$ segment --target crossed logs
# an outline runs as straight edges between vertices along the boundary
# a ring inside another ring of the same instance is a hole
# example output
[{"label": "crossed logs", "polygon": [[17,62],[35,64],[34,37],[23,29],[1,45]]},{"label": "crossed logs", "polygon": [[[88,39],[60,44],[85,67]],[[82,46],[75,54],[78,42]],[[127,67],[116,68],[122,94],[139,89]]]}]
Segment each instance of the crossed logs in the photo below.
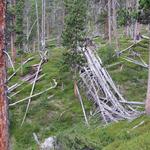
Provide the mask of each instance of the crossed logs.
[{"label": "crossed logs", "polygon": [[[86,46],[82,48],[83,53],[87,63],[87,65],[82,68],[80,72],[80,76],[83,82],[88,98],[89,99],[93,101],[96,107],[95,114],[100,114],[100,118],[102,118],[106,124],[107,123],[112,121],[116,121],[124,119],[132,120],[136,118],[143,113],[137,110],[129,105],[126,104],[127,101],[125,100],[116,87],[111,77],[105,68],[103,67],[102,62],[96,51],[94,46]],[[126,102],[124,103],[121,102]]]}]

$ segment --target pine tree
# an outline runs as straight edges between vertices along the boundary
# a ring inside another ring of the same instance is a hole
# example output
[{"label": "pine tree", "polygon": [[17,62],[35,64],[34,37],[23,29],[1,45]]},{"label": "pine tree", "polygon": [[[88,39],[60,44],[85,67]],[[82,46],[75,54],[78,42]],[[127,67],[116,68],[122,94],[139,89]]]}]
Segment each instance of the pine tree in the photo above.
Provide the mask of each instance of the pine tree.
[{"label": "pine tree", "polygon": [[66,15],[65,20],[65,28],[62,35],[63,41],[63,46],[64,46],[69,49],[71,49],[75,51],[82,41],[84,37],[85,33],[86,15],[86,0],[65,0]]},{"label": "pine tree", "polygon": [[15,10],[16,20],[16,24],[15,28],[16,34],[16,47],[17,45],[20,49],[21,48],[24,40],[23,27],[23,16],[24,4],[25,0],[16,0]]}]

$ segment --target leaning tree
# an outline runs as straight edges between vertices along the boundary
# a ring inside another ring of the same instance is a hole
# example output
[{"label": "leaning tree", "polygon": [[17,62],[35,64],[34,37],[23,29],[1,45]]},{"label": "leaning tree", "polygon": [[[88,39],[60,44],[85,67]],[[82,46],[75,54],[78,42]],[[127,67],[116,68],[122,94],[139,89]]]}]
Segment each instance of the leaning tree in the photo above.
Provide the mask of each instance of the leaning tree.
[{"label": "leaning tree", "polygon": [[9,143],[8,126],[8,108],[6,96],[6,72],[5,59],[4,52],[5,48],[4,39],[5,21],[5,15],[6,5],[6,1],[4,0],[0,0],[0,150],[8,150],[9,148]]}]

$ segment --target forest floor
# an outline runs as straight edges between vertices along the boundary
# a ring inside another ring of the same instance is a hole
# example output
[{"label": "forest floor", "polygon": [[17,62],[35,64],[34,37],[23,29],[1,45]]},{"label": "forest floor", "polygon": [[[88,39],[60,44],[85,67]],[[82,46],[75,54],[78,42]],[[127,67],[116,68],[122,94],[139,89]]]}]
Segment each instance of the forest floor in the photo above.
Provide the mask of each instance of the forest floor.
[{"label": "forest floor", "polygon": [[[50,43],[48,49],[49,49],[48,54],[49,60],[42,65],[42,74],[46,75],[36,83],[34,94],[35,93],[42,91],[50,86],[50,82],[55,78],[58,83],[57,87],[37,97],[32,98],[30,107],[25,122],[21,128],[21,124],[28,100],[26,101],[10,107],[10,126],[12,149],[17,150],[37,150],[37,145],[33,137],[33,133],[36,133],[39,138],[40,142],[43,142],[45,138],[52,136],[56,136],[59,142],[64,150],[136,150],[150,150],[150,118],[144,115],[130,122],[128,121],[121,121],[117,123],[112,123],[104,127],[98,118],[89,118],[90,126],[88,127],[85,125],[81,107],[79,101],[74,95],[73,82],[71,73],[66,69],[62,68],[64,48],[56,48],[54,43]],[[147,80],[148,70],[145,68],[126,61],[120,58],[112,57],[114,54],[114,46],[110,47],[105,41],[99,38],[95,38],[94,40],[97,45],[99,45],[98,52],[104,63],[104,67],[113,63],[120,62],[122,63],[108,69],[108,70],[117,86],[126,99],[130,101],[138,101],[143,102],[146,96]],[[32,65],[39,63],[40,59],[37,53],[32,54],[24,54],[23,59],[25,60],[30,57],[35,57],[32,61],[23,66],[23,73],[19,72],[9,81],[8,86],[22,82],[22,77],[32,72]],[[26,81],[25,83],[10,94],[10,95],[24,88],[21,92],[10,99],[8,103],[12,103],[30,95],[31,85]],[[140,53],[144,61],[148,63],[148,40],[144,40],[133,47],[134,51]],[[131,40],[126,38],[119,38],[120,49],[124,49],[132,44]],[[84,102],[87,112],[89,113],[91,104],[84,96]],[[19,67],[20,59],[18,55],[15,68]],[[8,69],[8,76],[12,74],[12,69]],[[122,55],[127,57],[128,53],[127,52]],[[144,122],[136,128],[133,128],[141,123]],[[53,95],[50,99],[47,97]]]}]

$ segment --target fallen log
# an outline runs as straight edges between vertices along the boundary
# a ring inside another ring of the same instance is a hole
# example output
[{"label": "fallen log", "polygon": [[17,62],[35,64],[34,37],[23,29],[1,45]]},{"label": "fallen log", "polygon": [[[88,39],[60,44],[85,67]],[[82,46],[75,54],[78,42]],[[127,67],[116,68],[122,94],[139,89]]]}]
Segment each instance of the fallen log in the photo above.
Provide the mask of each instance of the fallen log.
[{"label": "fallen log", "polygon": [[8,81],[21,69],[23,65],[24,65],[30,61],[34,59],[34,57],[30,57],[32,58],[29,58],[25,61],[23,62],[21,66],[17,69],[16,69],[14,73],[8,77],[7,81]]},{"label": "fallen log", "polygon": [[50,90],[55,88],[57,85],[57,83],[54,79],[53,82],[54,80],[54,85],[45,90],[35,94],[31,96],[29,96],[16,102],[9,104],[9,106],[15,106],[15,105],[23,102],[31,98],[37,97],[38,96]]},{"label": "fallen log", "polygon": [[123,102],[125,101],[120,101],[120,103],[131,105],[145,105],[145,102],[139,102],[129,101]]},{"label": "fallen log", "polygon": [[[28,101],[28,102],[24,116],[22,121],[21,126],[22,126],[26,118],[26,116],[28,112],[29,107],[31,102],[31,97],[33,94],[35,87],[36,82],[38,78],[39,73],[43,62],[44,60],[44,58],[42,58],[38,66],[37,71],[35,75],[35,77],[33,81],[32,88],[30,93],[30,97]],[[48,52],[43,53],[45,54]]]},{"label": "fallen log", "polygon": [[80,74],[80,76],[82,80],[85,87],[86,93],[88,93],[88,99],[90,96],[90,98],[96,106],[97,112],[99,112],[100,116],[104,121],[105,123],[109,123],[111,121],[115,121],[115,122],[119,120],[126,119],[130,120],[134,119],[143,113],[143,112],[138,111],[131,106],[130,105],[126,105],[119,102],[127,102],[120,93],[116,86],[115,85],[111,77],[104,66],[103,66],[102,62],[95,49],[95,47],[91,46],[85,46],[82,51],[83,51],[84,56],[87,63],[86,63],[85,67],[82,67]]},{"label": "fallen log", "polygon": [[123,59],[131,63],[133,63],[137,65],[141,66],[148,69],[148,65],[146,63],[142,63],[138,61],[128,57],[124,58],[125,57],[120,57]]}]

